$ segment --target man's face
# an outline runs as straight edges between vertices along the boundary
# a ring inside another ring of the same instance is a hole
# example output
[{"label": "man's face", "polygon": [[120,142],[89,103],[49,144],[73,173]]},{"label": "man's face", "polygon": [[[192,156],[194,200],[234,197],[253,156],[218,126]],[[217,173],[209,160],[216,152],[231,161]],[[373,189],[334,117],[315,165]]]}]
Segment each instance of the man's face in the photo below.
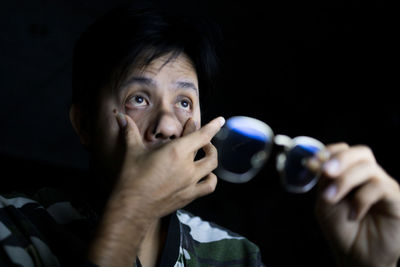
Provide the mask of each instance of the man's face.
[{"label": "man's face", "polygon": [[181,136],[185,124],[189,118],[193,118],[198,128],[201,122],[198,83],[196,72],[191,62],[185,55],[182,54],[165,64],[170,55],[166,55],[155,60],[143,70],[133,70],[118,90],[114,91],[109,88],[104,88],[100,96],[100,103],[94,130],[91,135],[90,147],[102,164],[113,164],[121,155],[121,139],[120,130],[115,117],[115,111],[124,113],[131,117],[139,129],[144,143],[149,150],[173,139]]}]

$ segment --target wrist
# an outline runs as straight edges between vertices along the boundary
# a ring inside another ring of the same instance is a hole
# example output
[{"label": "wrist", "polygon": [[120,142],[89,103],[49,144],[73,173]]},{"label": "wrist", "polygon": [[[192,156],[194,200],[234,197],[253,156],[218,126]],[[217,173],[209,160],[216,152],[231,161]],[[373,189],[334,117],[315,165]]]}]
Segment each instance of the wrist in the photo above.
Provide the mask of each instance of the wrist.
[{"label": "wrist", "polygon": [[126,191],[119,190],[118,193],[113,192],[106,205],[97,229],[96,234],[89,249],[88,258],[99,266],[131,266],[136,259],[137,252],[144,237],[153,221],[147,213],[143,212],[144,208],[140,206],[140,200],[130,194]]},{"label": "wrist", "polygon": [[130,223],[134,223],[140,227],[140,225],[146,226],[157,220],[158,218],[154,212],[154,210],[149,203],[149,194],[145,195],[141,192],[130,188],[121,186],[121,188],[115,188],[111,194],[108,200],[103,214],[108,216],[112,215],[113,218],[117,217],[122,220],[127,221]]},{"label": "wrist", "polygon": [[135,219],[131,217],[126,217],[120,208],[116,210],[107,207],[98,226],[95,237],[92,242],[88,252],[88,259],[99,266],[132,266],[132,263],[135,262],[138,250],[147,231],[149,223],[145,220],[139,218]]}]

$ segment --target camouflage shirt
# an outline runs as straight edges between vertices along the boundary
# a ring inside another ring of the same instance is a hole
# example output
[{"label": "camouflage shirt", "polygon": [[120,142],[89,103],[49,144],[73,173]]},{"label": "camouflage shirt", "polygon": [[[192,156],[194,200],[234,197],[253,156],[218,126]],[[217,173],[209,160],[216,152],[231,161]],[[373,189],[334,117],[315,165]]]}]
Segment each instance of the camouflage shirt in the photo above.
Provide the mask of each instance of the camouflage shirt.
[{"label": "camouflage shirt", "polygon": [[[72,201],[58,191],[51,189],[43,189],[31,197],[19,194],[0,195],[0,266],[96,266],[85,259],[85,253],[92,238],[99,217],[88,205],[78,201]],[[160,266],[262,266],[260,253],[258,247],[245,238],[215,224],[203,220],[183,210],[179,210],[169,216],[169,227],[165,246],[161,258]],[[135,265],[140,266],[139,258]]]}]

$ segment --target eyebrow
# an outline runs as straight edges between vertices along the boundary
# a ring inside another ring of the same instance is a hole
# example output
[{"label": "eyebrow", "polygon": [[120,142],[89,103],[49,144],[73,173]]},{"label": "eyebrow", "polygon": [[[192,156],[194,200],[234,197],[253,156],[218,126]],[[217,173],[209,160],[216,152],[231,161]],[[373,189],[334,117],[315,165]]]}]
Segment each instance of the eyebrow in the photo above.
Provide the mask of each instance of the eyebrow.
[{"label": "eyebrow", "polygon": [[156,83],[155,82],[153,79],[141,76],[132,76],[134,77],[130,77],[127,81],[123,83],[122,88],[124,88],[130,85],[135,84],[140,84],[150,86],[155,86]]},{"label": "eyebrow", "polygon": [[[149,86],[156,86],[156,84],[155,80],[152,79],[147,77],[139,76],[132,76],[134,77],[130,77],[125,83],[124,82],[122,88],[124,88],[133,84],[139,84]],[[184,89],[191,89],[195,91],[198,96],[199,91],[197,87],[196,87],[194,83],[186,81],[178,81],[175,83],[175,87],[177,88]]]},{"label": "eyebrow", "polygon": [[175,83],[175,84],[177,88],[188,89],[193,89],[196,93],[198,96],[198,88],[193,84],[195,83],[183,81],[179,81]]}]

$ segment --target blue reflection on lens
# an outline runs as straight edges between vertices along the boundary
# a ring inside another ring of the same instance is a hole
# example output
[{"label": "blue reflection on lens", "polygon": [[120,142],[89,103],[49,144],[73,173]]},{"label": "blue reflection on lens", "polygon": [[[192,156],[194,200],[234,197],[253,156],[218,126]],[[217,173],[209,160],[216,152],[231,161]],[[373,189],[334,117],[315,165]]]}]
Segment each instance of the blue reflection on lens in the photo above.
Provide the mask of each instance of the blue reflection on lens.
[{"label": "blue reflection on lens", "polygon": [[321,149],[315,146],[305,145],[299,144],[298,146],[304,149],[305,150],[306,150],[312,154],[318,153],[317,152]]},{"label": "blue reflection on lens", "polygon": [[263,142],[268,142],[269,140],[268,136],[260,130],[256,129],[254,121],[250,121],[250,120],[243,117],[239,117],[235,118],[232,118],[227,121],[227,127],[228,127],[234,131],[238,132],[240,134],[244,135],[249,138],[254,139],[256,139]]},{"label": "blue reflection on lens", "polygon": [[290,186],[294,188],[302,188],[313,182],[316,179],[315,174],[308,170],[304,165],[303,160],[311,157],[320,150],[320,148],[306,144],[298,144],[290,150],[287,155],[285,166],[285,175],[286,183]]}]

